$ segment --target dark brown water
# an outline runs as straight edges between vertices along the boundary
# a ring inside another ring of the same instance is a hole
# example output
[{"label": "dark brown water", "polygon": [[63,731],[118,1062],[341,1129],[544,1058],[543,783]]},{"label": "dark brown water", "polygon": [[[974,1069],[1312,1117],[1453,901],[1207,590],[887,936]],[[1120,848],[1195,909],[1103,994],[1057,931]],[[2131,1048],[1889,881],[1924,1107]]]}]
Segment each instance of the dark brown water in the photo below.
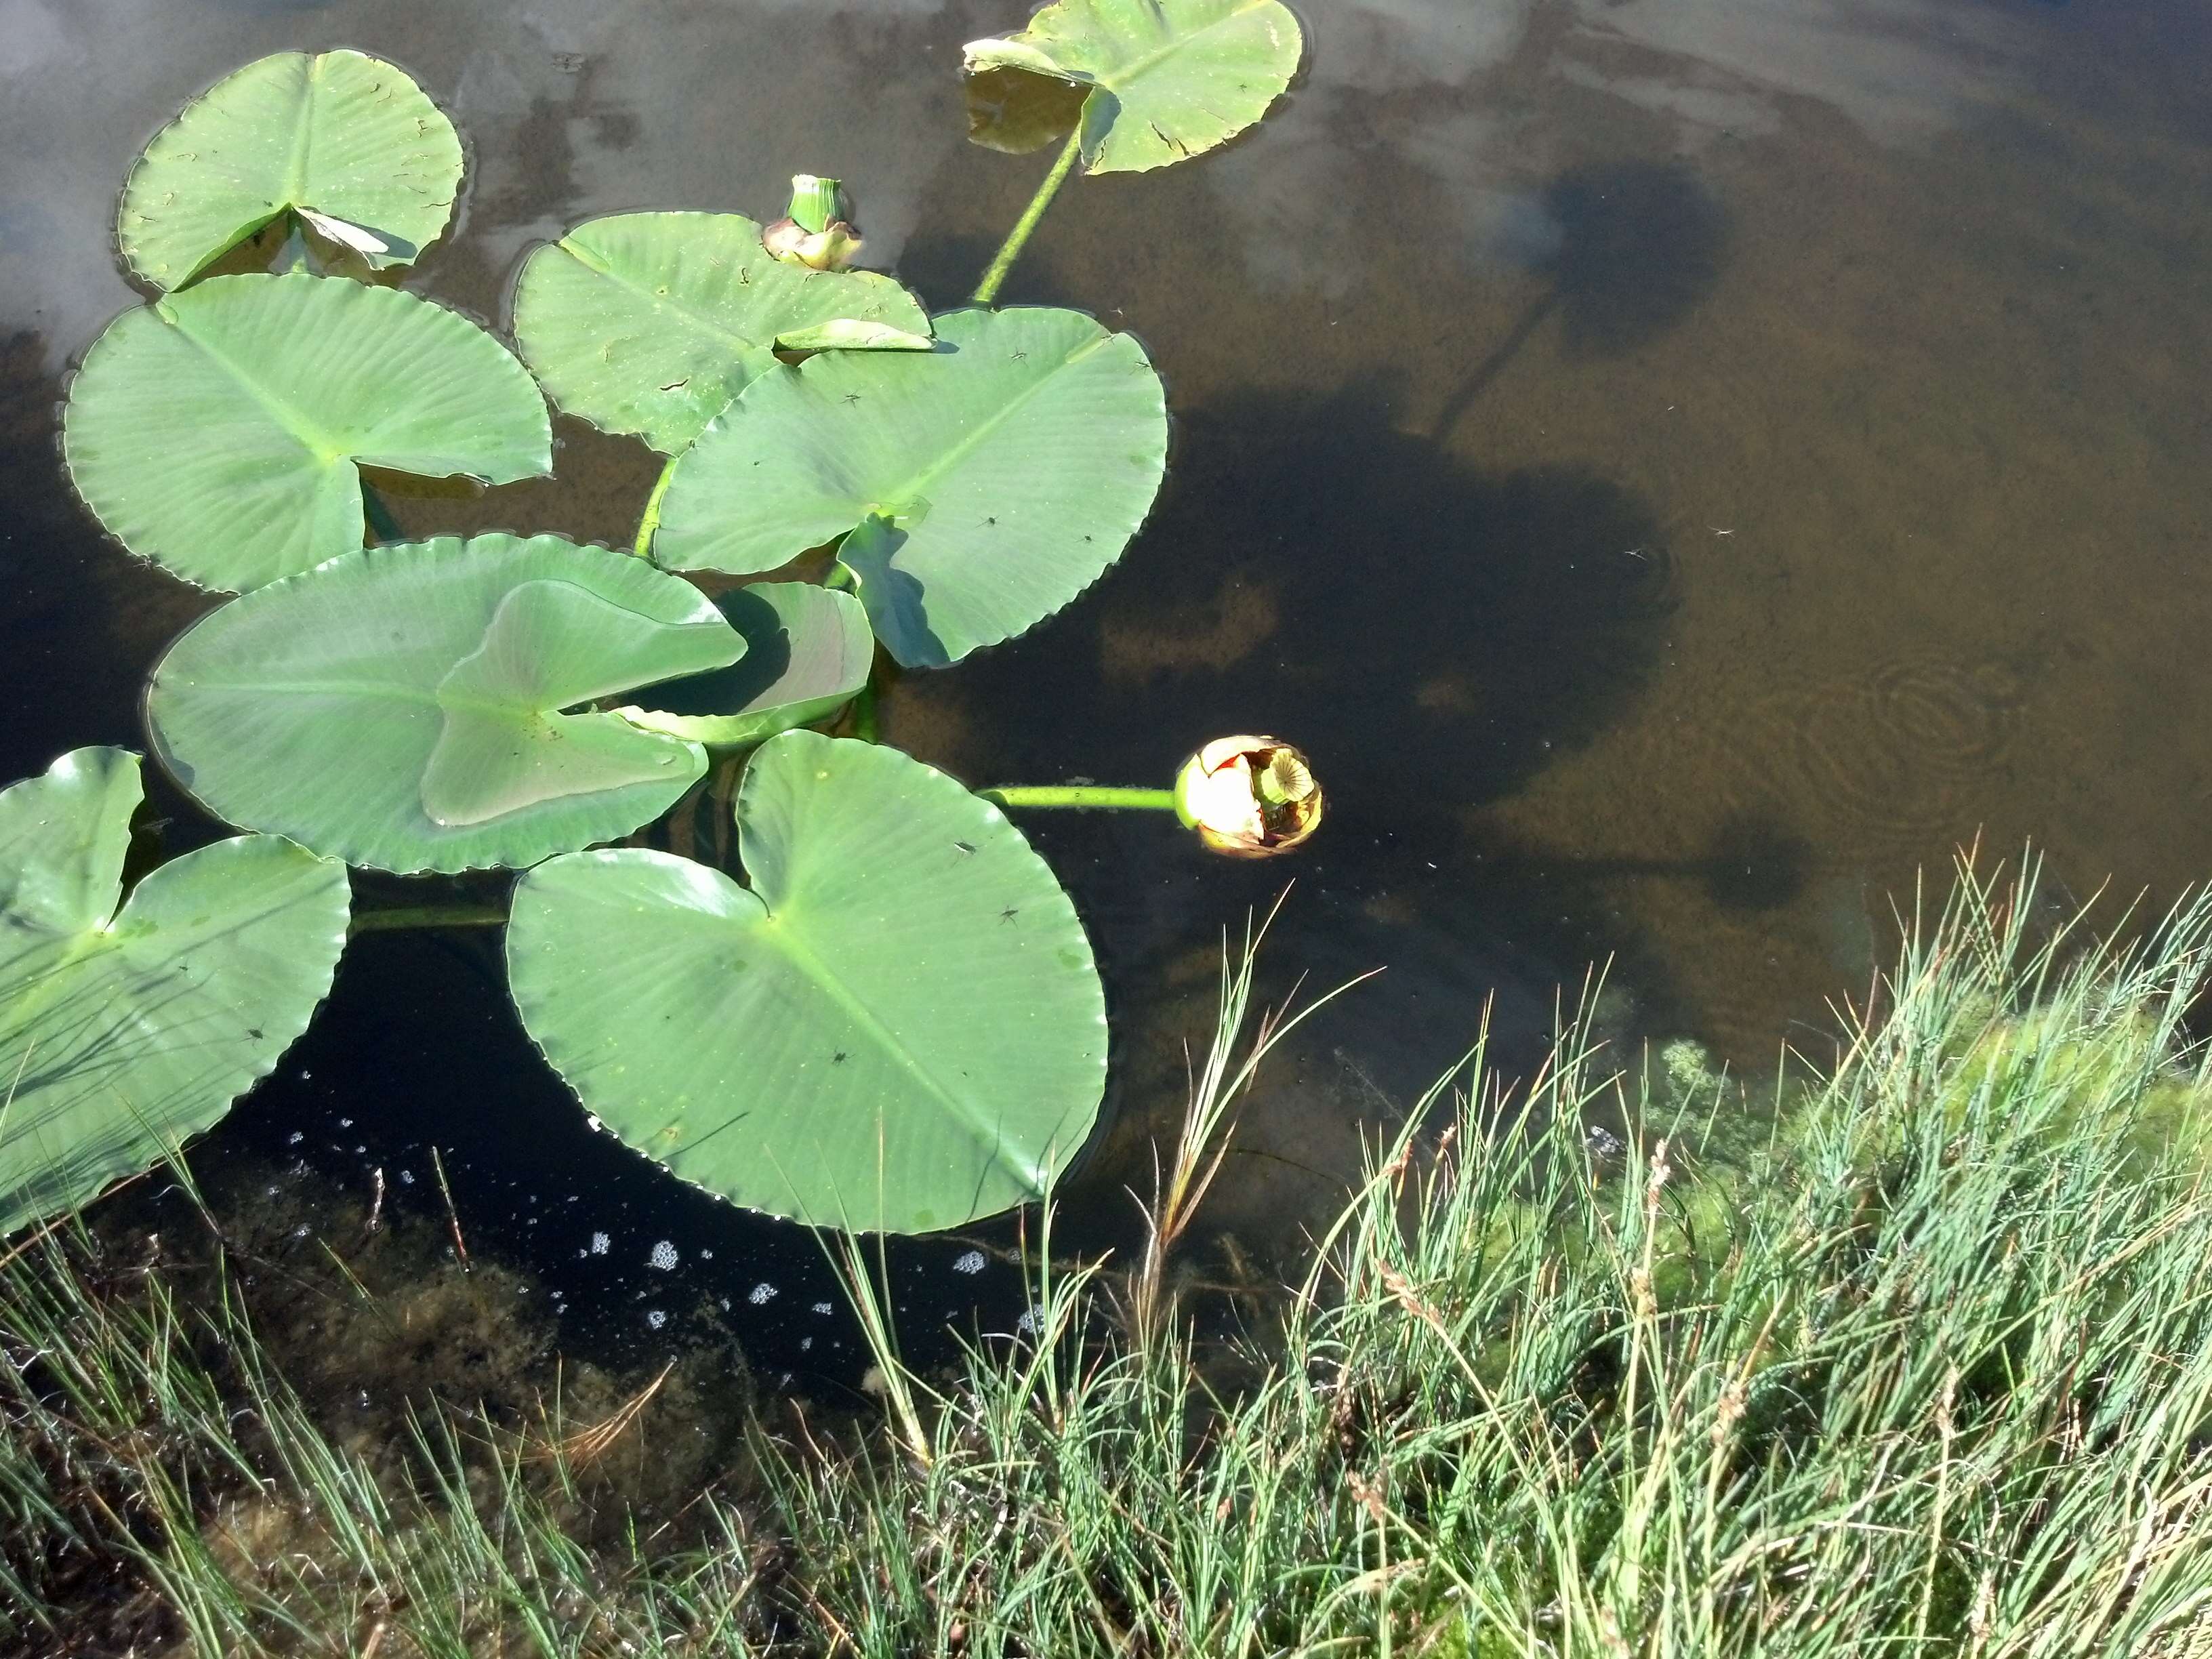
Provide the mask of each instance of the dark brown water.
[{"label": "dark brown water", "polygon": [[[972,781],[1164,781],[1184,750],[1225,731],[1274,731],[1306,746],[1331,792],[1331,821],[1309,856],[1263,868],[1209,860],[1161,822],[1080,819],[1034,826],[1092,927],[1119,1022],[1117,1115],[1074,1200],[1104,1214],[1181,1093],[1181,1041],[1206,1035],[1217,933],[1298,876],[1270,951],[1277,985],[1389,967],[1289,1056],[1246,1122],[1218,1214],[1225,1227],[1279,1243],[1495,1006],[1509,1053],[1528,1053],[1592,960],[1614,960],[1609,1019],[1626,1039],[1690,1035],[1754,1069],[1863,982],[1888,939],[1891,897],[1972,836],[2008,854],[2032,837],[2067,887],[2169,894],[2212,872],[2212,14],[2196,0],[1340,0],[1307,7],[1309,76],[1249,141],[1163,174],[1076,182],[1062,197],[1003,297],[1080,306],[1140,335],[1166,376],[1177,428],[1170,480],[1150,527],[1099,589],[1022,641],[896,689],[885,736]],[[106,545],[59,477],[55,409],[72,361],[131,294],[109,243],[115,191],[143,139],[201,86],[266,51],[354,45],[404,63],[453,113],[471,149],[462,216],[408,284],[498,325],[525,251],[592,214],[678,205],[772,215],[793,170],[842,173],[860,195],[871,253],[942,307],[962,297],[1044,166],[969,147],[956,68],[963,40],[1018,26],[1022,7],[909,0],[0,0],[0,778],[27,775],[75,744],[137,741],[137,685],[165,641],[207,602]],[[513,1024],[487,941],[373,939],[356,948],[316,1030],[198,1160],[297,1159],[357,1189],[379,1168],[407,1202],[438,1144],[479,1237],[546,1267],[552,1294],[601,1328],[649,1336],[726,1298],[749,1345],[799,1365],[830,1292],[811,1243],[685,1194],[586,1128]],[[656,465],[643,449],[562,422],[556,478],[471,498],[401,497],[409,531],[497,526],[624,541]],[[900,1270],[957,1306],[1000,1275],[956,1276],[958,1244],[916,1251]]]}]

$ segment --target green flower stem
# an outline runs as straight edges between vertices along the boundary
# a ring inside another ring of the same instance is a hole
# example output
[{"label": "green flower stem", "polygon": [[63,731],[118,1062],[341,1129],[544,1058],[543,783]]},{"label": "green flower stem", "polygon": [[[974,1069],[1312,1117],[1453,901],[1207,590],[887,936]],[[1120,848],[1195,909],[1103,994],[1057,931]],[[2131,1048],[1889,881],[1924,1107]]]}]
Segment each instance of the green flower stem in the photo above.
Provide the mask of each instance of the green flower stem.
[{"label": "green flower stem", "polygon": [[1054,198],[1072,169],[1080,152],[1081,129],[1079,125],[985,273],[970,301],[973,305],[988,306],[994,302],[1002,283]]},{"label": "green flower stem", "polygon": [[1154,789],[1121,787],[1073,786],[1012,786],[976,791],[982,798],[1005,808],[1044,808],[1176,811],[1175,792],[1171,789]]},{"label": "green flower stem", "polygon": [[640,558],[649,557],[653,539],[659,525],[662,501],[669,487],[681,452],[678,455],[671,457],[663,468],[646,502],[632,550]]},{"label": "green flower stem", "polygon": [[372,485],[363,479],[361,484],[366,524],[377,543],[398,542],[404,539],[404,533],[393,517],[388,506]]},{"label": "green flower stem", "polygon": [[454,905],[397,906],[356,913],[349,927],[349,937],[367,933],[419,928],[489,927],[505,925],[508,916],[505,908],[494,906]]}]

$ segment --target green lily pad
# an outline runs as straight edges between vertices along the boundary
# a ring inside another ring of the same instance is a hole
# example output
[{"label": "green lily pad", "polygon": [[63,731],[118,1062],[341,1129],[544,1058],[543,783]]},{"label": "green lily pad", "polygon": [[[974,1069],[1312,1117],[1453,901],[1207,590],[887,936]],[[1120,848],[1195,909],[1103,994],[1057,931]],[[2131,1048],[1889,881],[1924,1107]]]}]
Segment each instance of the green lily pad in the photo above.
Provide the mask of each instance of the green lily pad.
[{"label": "green lily pad", "polygon": [[1011,70],[1042,76],[1088,89],[1080,118],[1081,155],[1086,173],[1144,171],[1173,163],[1212,149],[1261,119],[1273,100],[1286,89],[1301,58],[1302,40],[1297,19],[1279,0],[1060,0],[1038,11],[1018,34],[972,42],[964,48],[963,68],[971,76]]},{"label": "green lily pad", "polygon": [[126,182],[118,217],[118,236],[131,271],[162,290],[179,288],[215,259],[283,213],[301,210],[337,223],[344,243],[374,270],[411,263],[445,228],[463,171],[462,149],[451,123],[405,73],[389,63],[352,51],[276,53],[237,70],[191,103],[149,143]]},{"label": "green lily pad", "polygon": [[142,798],[138,757],[115,748],[87,748],[64,756],[43,775],[0,790],[0,1233],[86,1202],[114,1181],[154,1166],[221,1117],[235,1097],[270,1071],[325,996],[346,935],[350,898],[344,868],[275,836],[249,836],[199,848],[154,870],[118,907],[131,816]]},{"label": "green lily pad", "polygon": [[1017,635],[1070,603],[1118,557],[1147,513],[1164,474],[1167,435],[1164,388],[1139,343],[1072,310],[957,311],[937,319],[940,349],[927,355],[826,355],[757,380],[677,463],[660,512],[653,557],[668,568],[762,573],[849,532],[842,551],[877,635],[902,665],[939,665]]},{"label": "green lily pad", "polygon": [[641,685],[729,665],[745,646],[704,595],[640,560],[554,538],[495,535],[371,547],[257,590],[204,617],[174,643],[151,676],[146,710],[157,754],[188,789],[218,817],[280,834],[352,863],[403,872],[522,865],[626,834],[671,806],[706,769],[701,745],[577,706]]},{"label": "green lily pad", "polygon": [[1103,994],[1081,922],[1050,871],[999,811],[941,774],[891,749],[794,731],[769,740],[750,762],[735,812],[750,890],[719,872],[664,853],[630,849],[579,853],[538,866],[518,883],[507,940],[511,985],[526,1027],[552,1064],[605,1127],[681,1177],[739,1204],[815,1224],[902,1232],[937,1231],[1041,1197],[1088,1137],[1103,1091],[1108,1042]]},{"label": "green lily pad", "polygon": [[665,454],[680,451],[755,378],[777,365],[775,349],[928,349],[931,324],[919,302],[893,279],[869,271],[814,272],[781,264],[761,247],[761,225],[738,215],[653,211],[593,220],[533,252],[525,264],[514,301],[514,333],[523,357],[562,409],[610,432],[635,434]]},{"label": "green lily pad", "polygon": [[807,583],[756,583],[720,594],[714,603],[746,644],[744,656],[734,665],[652,689],[644,705],[614,711],[635,725],[725,750],[759,743],[781,732],[823,719],[844,707],[865,685],[872,664],[874,642],[864,610],[853,596]]},{"label": "green lily pad", "polygon": [[550,471],[550,420],[535,383],[500,343],[462,317],[399,291],[304,275],[246,275],[213,278],[118,318],[94,343],[70,389],[63,444],[69,475],[94,514],[129,550],[198,585],[231,592],[255,587],[361,546],[365,528],[358,465],[429,477],[466,475],[495,484]]}]

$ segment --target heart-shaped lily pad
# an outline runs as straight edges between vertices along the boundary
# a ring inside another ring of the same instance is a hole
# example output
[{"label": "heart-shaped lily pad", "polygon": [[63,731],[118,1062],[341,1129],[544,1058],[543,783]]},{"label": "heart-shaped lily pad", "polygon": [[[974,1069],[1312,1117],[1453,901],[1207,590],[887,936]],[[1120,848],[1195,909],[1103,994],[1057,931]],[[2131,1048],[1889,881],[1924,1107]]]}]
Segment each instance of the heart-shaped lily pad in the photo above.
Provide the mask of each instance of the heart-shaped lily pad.
[{"label": "heart-shaped lily pad", "polygon": [[511,982],[525,1024],[550,1061],[605,1127],[684,1178],[740,1204],[817,1224],[903,1232],[933,1231],[1042,1197],[1090,1133],[1103,1086],[1107,1038],[1102,991],[1081,923],[1052,873],[998,810],[933,769],[888,748],[794,731],[769,740],[750,759],[736,810],[749,890],[718,871],[666,854],[628,848],[576,854],[539,865],[518,883],[507,939]]},{"label": "heart-shaped lily pad", "polygon": [[763,377],[678,460],[662,504],[652,554],[668,568],[763,572],[849,532],[842,553],[878,635],[902,665],[939,665],[1020,633],[1071,602],[1118,557],[1147,513],[1164,474],[1167,435],[1164,388],[1139,343],[1073,311],[1023,307],[951,313],[937,319],[941,349],[930,354],[826,355]]},{"label": "heart-shaped lily pad", "polygon": [[591,221],[531,254],[519,279],[513,327],[522,356],[562,409],[610,432],[636,434],[663,453],[680,451],[756,377],[777,365],[775,348],[927,349],[931,324],[919,302],[894,280],[872,271],[811,271],[779,263],[761,246],[761,225],[738,215],[653,211]]},{"label": "heart-shaped lily pad", "polygon": [[1301,58],[1302,40],[1296,17],[1279,0],[1059,0],[1036,13],[1026,29],[1012,36],[975,41],[964,48],[964,69],[972,76],[1012,70],[1042,76],[1088,89],[1080,116],[1081,155],[1087,173],[1149,170],[1188,158],[1215,147],[1261,119],[1273,100],[1286,89]]},{"label": "heart-shaped lily pad", "polygon": [[146,706],[157,752],[185,787],[220,817],[278,833],[349,862],[401,872],[521,865],[625,834],[671,806],[706,768],[701,745],[577,706],[645,684],[727,665],[744,645],[703,594],[641,561],[552,537],[495,535],[369,548],[249,593],[203,618],[179,639],[153,673]]},{"label": "heart-shaped lily pad", "polygon": [[865,686],[872,663],[874,642],[863,607],[850,595],[805,582],[755,583],[720,594],[714,603],[746,644],[744,658],[730,667],[652,689],[644,703],[615,711],[634,724],[725,750],[755,744],[783,731],[824,719],[843,707]]},{"label": "heart-shaped lily pad", "polygon": [[462,149],[451,123],[405,73],[389,63],[352,51],[285,52],[262,58],[228,76],[190,105],[149,143],[125,184],[118,231],[125,258],[136,275],[161,289],[173,289],[281,214],[295,211],[378,270],[411,263],[447,224],[463,169]]},{"label": "heart-shaped lily pad", "polygon": [[344,867],[276,836],[250,836],[196,849],[149,873],[118,908],[131,816],[141,799],[138,757],[115,748],[88,748],[64,757],[44,775],[0,790],[0,1233],[88,1200],[112,1182],[153,1166],[222,1116],[234,1098],[266,1074],[306,1026],[329,987],[346,933],[350,899]]},{"label": "heart-shaped lily pad", "polygon": [[127,549],[202,586],[244,591],[361,546],[365,520],[357,464],[431,477],[464,474],[495,484],[550,471],[550,428],[544,401],[526,370],[498,342],[464,318],[399,291],[301,275],[215,277],[117,319],[94,344],[70,388],[64,428],[65,465],[88,507]]}]

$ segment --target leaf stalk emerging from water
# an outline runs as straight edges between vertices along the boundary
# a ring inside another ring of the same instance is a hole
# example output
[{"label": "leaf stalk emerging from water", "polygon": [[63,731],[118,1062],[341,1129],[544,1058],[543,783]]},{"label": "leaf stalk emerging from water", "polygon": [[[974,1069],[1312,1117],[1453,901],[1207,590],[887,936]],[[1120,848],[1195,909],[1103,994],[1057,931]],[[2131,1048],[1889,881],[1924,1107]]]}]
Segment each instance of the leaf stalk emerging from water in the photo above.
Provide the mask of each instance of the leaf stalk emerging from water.
[{"label": "leaf stalk emerging from water", "polygon": [[971,298],[971,303],[978,307],[993,305],[1002,283],[1081,153],[1080,126],[1070,137],[1060,154],[991,263]]},{"label": "leaf stalk emerging from water", "polygon": [[1060,786],[1008,786],[976,792],[983,798],[1003,808],[1052,808],[1176,811],[1175,795],[1173,790],[1087,785]]},{"label": "leaf stalk emerging from water", "polygon": [[634,555],[641,559],[649,557],[653,538],[658,527],[663,500],[671,483],[678,459],[683,452],[671,456],[665,465],[645,504],[633,547]]}]

